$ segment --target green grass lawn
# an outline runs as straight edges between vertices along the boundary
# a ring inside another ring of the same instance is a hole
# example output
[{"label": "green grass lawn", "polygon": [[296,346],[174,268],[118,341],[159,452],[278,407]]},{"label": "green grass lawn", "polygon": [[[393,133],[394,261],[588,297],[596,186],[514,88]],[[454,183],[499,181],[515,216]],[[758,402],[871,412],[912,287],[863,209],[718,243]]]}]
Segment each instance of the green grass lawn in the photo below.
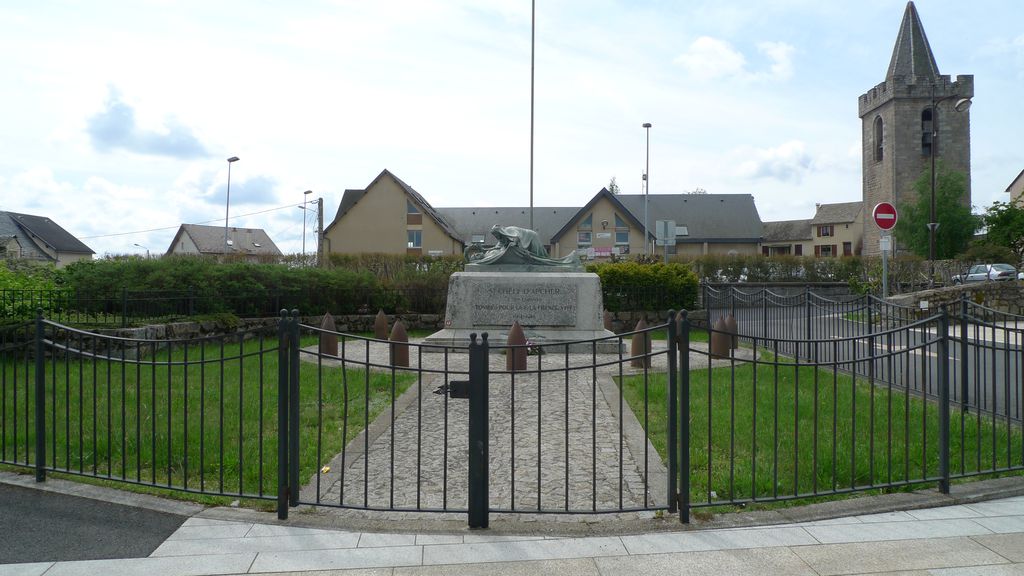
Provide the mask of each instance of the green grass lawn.
[{"label": "green grass lawn", "polygon": [[[756,370],[751,364],[691,371],[690,418],[691,498],[693,502],[734,501],[826,493],[832,491],[914,481],[938,476],[938,406],[911,393],[869,385],[864,378],[854,379],[845,374],[782,363],[777,366],[759,363]],[[1019,425],[1009,428],[1004,421],[980,420],[953,407],[950,419],[950,469],[953,475],[1022,465],[1022,437]],[[649,406],[648,437],[665,460],[667,432],[666,375],[651,374],[645,391],[643,376],[624,377],[622,384],[624,396],[638,418],[642,418],[645,392]]]},{"label": "green grass lawn", "polygon": [[[217,343],[145,354],[141,363],[122,363],[117,352],[113,361],[55,357],[47,359],[46,378],[47,464],[58,469],[173,487],[248,495],[276,495],[277,477],[277,433],[278,355],[275,338]],[[317,450],[325,461],[341,450],[343,439],[351,440],[415,380],[413,375],[399,373],[393,386],[390,374],[333,368],[304,362],[300,364],[300,478],[305,482],[321,467]],[[33,388],[35,365],[4,355],[0,375],[1,422],[0,461],[21,462],[34,458],[34,427],[25,416],[34,414]],[[316,337],[303,338],[303,345],[316,344]]]}]

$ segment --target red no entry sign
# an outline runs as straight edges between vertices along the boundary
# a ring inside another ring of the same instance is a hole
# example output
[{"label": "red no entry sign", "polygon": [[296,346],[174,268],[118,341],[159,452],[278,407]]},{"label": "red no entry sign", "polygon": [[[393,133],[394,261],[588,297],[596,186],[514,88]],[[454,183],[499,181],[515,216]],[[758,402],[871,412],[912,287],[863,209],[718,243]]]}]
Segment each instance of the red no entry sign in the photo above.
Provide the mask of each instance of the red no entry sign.
[{"label": "red no entry sign", "polygon": [[878,227],[883,230],[890,230],[895,227],[898,218],[896,209],[894,205],[888,202],[881,202],[874,207],[872,215],[875,222]]}]

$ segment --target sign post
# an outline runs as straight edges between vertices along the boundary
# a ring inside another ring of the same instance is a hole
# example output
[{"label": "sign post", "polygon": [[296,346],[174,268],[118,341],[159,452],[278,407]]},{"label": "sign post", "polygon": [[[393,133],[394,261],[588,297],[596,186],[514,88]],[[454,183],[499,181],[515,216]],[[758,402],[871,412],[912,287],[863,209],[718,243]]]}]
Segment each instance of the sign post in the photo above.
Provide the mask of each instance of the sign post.
[{"label": "sign post", "polygon": [[883,273],[883,280],[882,292],[883,298],[888,298],[888,255],[891,248],[891,235],[886,233],[894,228],[898,220],[898,214],[894,205],[888,202],[881,202],[874,207],[872,214],[873,219],[882,232],[880,239],[879,246],[882,253]]},{"label": "sign post", "polygon": [[668,264],[668,247],[676,245],[676,223],[672,220],[656,220],[656,245],[663,247],[664,258],[664,262]]}]

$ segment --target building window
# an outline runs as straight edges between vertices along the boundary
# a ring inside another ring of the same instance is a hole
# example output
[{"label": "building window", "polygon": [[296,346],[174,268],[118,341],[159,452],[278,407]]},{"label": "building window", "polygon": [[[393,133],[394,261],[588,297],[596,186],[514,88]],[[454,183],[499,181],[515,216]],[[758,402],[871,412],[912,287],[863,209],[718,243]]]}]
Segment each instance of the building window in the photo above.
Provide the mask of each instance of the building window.
[{"label": "building window", "polygon": [[802,256],[802,249],[803,245],[801,244],[796,244],[794,247],[794,255],[797,256]]},{"label": "building window", "polygon": [[625,221],[616,213],[614,218],[615,224],[615,244],[620,245],[629,243],[629,228]]},{"label": "building window", "polygon": [[843,256],[851,256],[853,255],[852,248],[852,242],[843,242]]},{"label": "building window", "polygon": [[921,118],[921,126],[922,134],[921,138],[922,146],[922,156],[929,157],[932,153],[933,121],[933,112],[931,108],[927,108],[922,111]]},{"label": "building window", "polygon": [[474,244],[483,244],[485,241],[485,235],[481,234],[473,234],[471,238],[471,242]]},{"label": "building window", "polygon": [[821,225],[817,227],[817,237],[830,237],[834,235],[834,230],[832,225]]},{"label": "building window", "polygon": [[815,257],[832,257],[836,256],[836,245],[815,245]]},{"label": "building window", "polygon": [[589,247],[592,243],[592,232],[586,231],[579,231],[577,234],[577,242],[579,246],[584,248]]},{"label": "building window", "polygon": [[875,118],[874,127],[874,160],[878,162],[882,161],[883,157],[884,143],[883,122],[880,116]]},{"label": "building window", "polygon": [[412,200],[407,199],[407,219],[406,221],[407,225],[418,225],[422,224],[422,215],[415,205],[410,201]]},{"label": "building window", "polygon": [[593,214],[588,214],[586,218],[582,220],[578,226],[578,229],[583,230],[592,230]]},{"label": "building window", "polygon": [[407,248],[422,248],[422,230],[407,230]]}]

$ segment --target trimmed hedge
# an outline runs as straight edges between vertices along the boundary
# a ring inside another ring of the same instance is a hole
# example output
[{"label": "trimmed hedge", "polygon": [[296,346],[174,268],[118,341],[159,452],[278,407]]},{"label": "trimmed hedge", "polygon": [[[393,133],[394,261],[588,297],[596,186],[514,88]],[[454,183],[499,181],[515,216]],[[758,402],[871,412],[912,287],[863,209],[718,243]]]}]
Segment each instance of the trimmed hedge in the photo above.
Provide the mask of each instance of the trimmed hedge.
[{"label": "trimmed hedge", "polygon": [[671,309],[680,310],[684,309],[691,310],[696,307],[698,292],[698,279],[688,265],[676,263],[642,263],[633,261],[595,264],[589,264],[586,270],[596,273],[601,279],[605,309],[611,312],[631,310],[661,311]]}]

